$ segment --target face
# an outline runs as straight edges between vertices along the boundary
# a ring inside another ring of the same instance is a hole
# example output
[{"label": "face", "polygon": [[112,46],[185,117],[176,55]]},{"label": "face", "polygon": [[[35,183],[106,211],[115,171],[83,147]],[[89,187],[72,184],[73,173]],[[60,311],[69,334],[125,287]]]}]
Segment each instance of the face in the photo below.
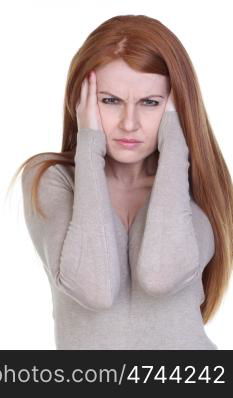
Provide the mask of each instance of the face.
[{"label": "face", "polygon": [[[119,59],[111,62],[104,66],[101,66],[95,69],[97,81],[97,97],[100,115],[107,142],[107,155],[120,162],[127,163],[137,162],[145,158],[155,151],[157,147],[157,134],[160,122],[165,108],[169,93],[169,82],[168,77],[159,74],[145,73],[136,71],[127,65],[123,60]],[[115,141],[122,138],[134,139],[142,142],[133,148],[128,148]]]}]

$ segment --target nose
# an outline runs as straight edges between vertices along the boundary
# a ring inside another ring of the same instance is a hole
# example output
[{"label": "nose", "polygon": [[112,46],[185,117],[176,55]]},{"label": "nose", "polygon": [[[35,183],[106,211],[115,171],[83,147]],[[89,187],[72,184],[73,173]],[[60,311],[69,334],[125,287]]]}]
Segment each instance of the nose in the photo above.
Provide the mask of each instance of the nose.
[{"label": "nose", "polygon": [[127,131],[138,130],[139,126],[139,120],[136,108],[134,105],[135,104],[129,104],[129,103],[124,106],[122,113],[120,126],[123,130]]}]

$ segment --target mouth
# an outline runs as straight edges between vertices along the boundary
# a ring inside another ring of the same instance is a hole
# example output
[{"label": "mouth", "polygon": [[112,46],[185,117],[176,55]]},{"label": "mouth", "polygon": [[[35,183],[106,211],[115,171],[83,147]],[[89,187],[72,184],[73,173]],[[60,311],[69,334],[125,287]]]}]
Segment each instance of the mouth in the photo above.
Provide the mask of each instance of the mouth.
[{"label": "mouth", "polygon": [[128,149],[135,148],[141,144],[142,143],[141,141],[131,140],[116,140],[117,143],[122,146]]},{"label": "mouth", "polygon": [[138,143],[143,142],[135,139],[128,139],[124,138],[122,139],[116,139],[116,141],[119,141],[129,143]]}]

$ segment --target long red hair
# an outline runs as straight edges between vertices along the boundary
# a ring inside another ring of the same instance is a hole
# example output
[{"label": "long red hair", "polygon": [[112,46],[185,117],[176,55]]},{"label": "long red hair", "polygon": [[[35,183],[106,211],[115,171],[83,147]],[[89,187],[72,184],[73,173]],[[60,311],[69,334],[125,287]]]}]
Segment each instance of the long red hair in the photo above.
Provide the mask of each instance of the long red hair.
[{"label": "long red hair", "polygon": [[75,106],[80,95],[81,83],[91,70],[118,58],[123,59],[131,68],[146,73],[154,73],[169,76],[170,85],[173,89],[175,104],[186,139],[189,147],[190,157],[189,177],[191,193],[195,201],[207,215],[213,228],[215,239],[215,254],[205,268],[202,276],[205,299],[201,306],[201,310],[204,324],[212,317],[218,308],[227,289],[232,270],[233,244],[233,186],[230,174],[210,124],[203,101],[197,77],[193,66],[188,54],[179,39],[164,25],[160,21],[144,15],[120,15],[108,19],[95,29],[86,39],[72,59],[68,72],[64,100],[63,138],[60,153],[50,152],[36,154],[21,164],[13,178],[14,181],[20,171],[24,167],[24,172],[40,159],[41,165],[32,185],[32,206],[44,217],[43,211],[39,206],[37,194],[39,180],[47,168],[57,163],[74,166],[74,156],[76,149],[78,128],[76,118]]}]

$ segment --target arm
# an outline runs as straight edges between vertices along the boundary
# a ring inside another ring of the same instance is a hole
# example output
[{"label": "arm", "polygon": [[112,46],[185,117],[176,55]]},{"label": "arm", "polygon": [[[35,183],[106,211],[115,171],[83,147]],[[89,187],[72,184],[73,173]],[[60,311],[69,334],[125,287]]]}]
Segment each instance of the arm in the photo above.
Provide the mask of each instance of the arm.
[{"label": "arm", "polygon": [[[155,295],[172,294],[193,283],[199,276],[202,272],[205,264],[200,262],[199,249],[194,228],[190,200],[189,184],[188,175],[189,163],[188,156],[189,152],[179,120],[178,113],[175,111],[164,112],[160,125],[158,135],[158,149],[160,153],[159,158],[157,171],[152,190],[147,216],[144,234],[140,249],[136,272],[139,283],[150,295]],[[205,258],[209,259],[210,252]]]},{"label": "arm", "polygon": [[120,285],[120,271],[118,253],[104,168],[105,163],[104,158],[106,147],[105,137],[103,131],[86,128],[78,130],[77,139],[77,145],[75,157],[75,172],[74,193],[61,170],[59,165],[50,166],[42,176],[40,182],[38,191],[39,195],[39,203],[49,219],[45,220],[33,213],[30,207],[29,196],[30,185],[35,171],[24,171],[22,177],[25,221],[34,245],[42,260],[46,269],[53,281],[60,290],[84,307],[94,311],[108,309],[113,303],[118,293]]}]

